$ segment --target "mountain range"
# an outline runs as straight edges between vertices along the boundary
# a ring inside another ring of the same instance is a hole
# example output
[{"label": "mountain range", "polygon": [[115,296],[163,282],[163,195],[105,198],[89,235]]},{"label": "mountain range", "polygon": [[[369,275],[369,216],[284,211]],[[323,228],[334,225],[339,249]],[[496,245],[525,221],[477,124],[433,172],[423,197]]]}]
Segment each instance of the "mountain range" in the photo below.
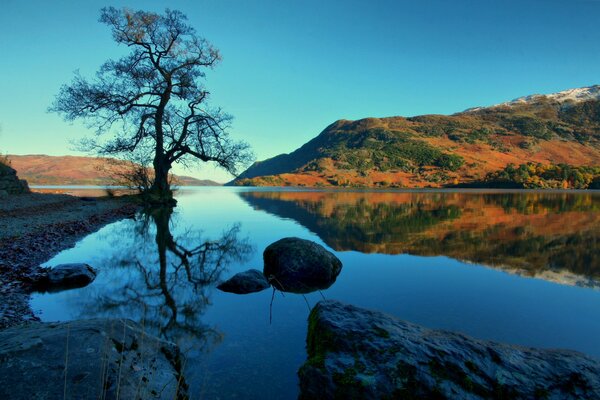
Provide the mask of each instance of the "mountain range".
[{"label": "mountain range", "polygon": [[[27,180],[30,185],[110,185],[115,183],[112,177],[115,171],[123,170],[121,161],[109,158],[77,156],[20,155],[7,155],[11,165],[17,172],[19,178]],[[220,186],[220,183],[209,180],[202,180],[187,176],[174,175],[175,183],[182,186]]]},{"label": "mountain range", "polygon": [[354,121],[338,120],[327,127],[316,137],[294,151],[255,163],[229,184],[255,186],[430,187],[485,186],[586,188],[600,183],[600,84],[546,95],[531,95],[493,106],[472,108],[452,115],[425,115],[409,117],[366,118]]}]

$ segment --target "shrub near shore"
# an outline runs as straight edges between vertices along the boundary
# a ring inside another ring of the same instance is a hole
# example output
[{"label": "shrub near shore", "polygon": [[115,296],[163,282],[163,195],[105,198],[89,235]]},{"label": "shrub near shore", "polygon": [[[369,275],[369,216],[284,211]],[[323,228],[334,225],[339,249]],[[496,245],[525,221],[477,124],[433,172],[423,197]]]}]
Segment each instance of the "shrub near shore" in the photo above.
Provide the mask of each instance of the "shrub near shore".
[{"label": "shrub near shore", "polygon": [[600,189],[600,167],[576,166],[561,164],[556,165],[552,164],[547,165],[536,163],[528,163],[517,166],[510,164],[503,169],[486,175],[485,184],[496,187],[500,186],[504,187],[508,186],[517,188],[536,189],[540,188],[563,189]]}]

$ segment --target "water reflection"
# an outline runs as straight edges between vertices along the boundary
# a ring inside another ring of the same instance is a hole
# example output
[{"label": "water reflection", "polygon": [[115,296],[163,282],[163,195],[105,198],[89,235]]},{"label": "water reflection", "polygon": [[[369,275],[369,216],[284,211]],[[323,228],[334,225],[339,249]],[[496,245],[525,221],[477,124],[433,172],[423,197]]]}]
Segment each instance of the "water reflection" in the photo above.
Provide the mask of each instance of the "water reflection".
[{"label": "water reflection", "polygon": [[310,277],[302,276],[293,276],[281,274],[272,274],[270,277],[273,288],[282,292],[297,294],[306,294],[329,289],[335,282],[338,275],[328,275],[323,277],[320,281],[316,281]]},{"label": "water reflection", "polygon": [[600,255],[598,251],[600,238],[600,195],[593,193],[549,193],[533,192],[509,193],[505,192],[477,194],[456,192],[419,193],[415,192],[344,192],[246,191],[238,194],[255,209],[262,210],[280,217],[295,220],[318,235],[324,242],[337,251],[353,250],[365,253],[400,254],[404,253],[425,256],[445,255],[457,259],[490,266],[512,272],[580,286],[600,287]]},{"label": "water reflection", "polygon": [[[185,350],[191,349],[208,350],[222,340],[222,334],[214,328],[202,323],[201,318],[210,303],[210,289],[231,263],[245,261],[254,250],[247,240],[239,237],[239,224],[225,231],[217,240],[208,240],[202,237],[199,231],[189,230],[175,238],[171,232],[173,210],[169,208],[158,208],[145,211],[134,223],[123,226],[122,231],[113,233],[110,240],[114,240],[112,254],[103,262],[103,272],[113,279],[106,285],[95,287],[96,291],[83,299],[86,304],[81,307],[85,317],[118,315],[133,319],[140,323],[150,332],[175,343]],[[131,238],[126,247],[122,245],[123,238]]]},{"label": "water reflection", "polygon": [[[323,297],[381,311],[424,326],[463,332],[473,337],[535,347],[575,349],[599,358],[600,292],[517,277],[443,257],[430,258],[391,254],[449,255],[464,260],[481,258],[488,266],[499,259],[505,269],[516,268],[522,273],[547,274],[587,266],[596,278],[600,212],[598,194],[506,196],[493,194],[417,193],[264,192],[248,188],[200,188],[180,192],[174,213],[168,210],[109,225],[46,263],[87,262],[100,272],[91,286],[67,292],[34,296],[33,307],[45,321],[100,317],[128,317],[144,324],[156,334],[181,343],[198,345],[188,356],[184,374],[193,398],[297,398],[297,369],[305,361],[308,306],[313,306]],[[273,323],[269,325],[269,305],[273,293],[270,289],[243,297],[218,291],[213,285],[203,286],[203,282],[225,279],[253,267],[262,272],[263,248],[288,235],[311,240],[332,248],[345,267],[329,289],[302,295],[275,291]],[[536,254],[524,254],[518,243],[520,237],[540,238],[537,245],[528,245]],[[206,243],[225,243],[221,251],[213,245],[203,261],[198,247]],[[241,229],[228,234],[236,221],[242,221]],[[480,242],[459,244],[470,237]],[[249,250],[247,235],[256,251]],[[560,262],[558,249],[566,256]]]}]

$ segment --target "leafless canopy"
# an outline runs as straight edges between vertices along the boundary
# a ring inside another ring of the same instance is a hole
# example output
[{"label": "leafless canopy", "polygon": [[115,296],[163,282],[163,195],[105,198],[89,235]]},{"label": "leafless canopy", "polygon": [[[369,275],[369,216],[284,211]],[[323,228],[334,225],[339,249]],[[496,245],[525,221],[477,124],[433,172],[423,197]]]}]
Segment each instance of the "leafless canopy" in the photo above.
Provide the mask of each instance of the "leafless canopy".
[{"label": "leafless canopy", "polygon": [[[97,130],[97,135],[83,142],[86,149],[106,155],[116,155],[129,152],[150,150],[153,154],[157,189],[168,189],[167,174],[173,163],[196,159],[207,162],[214,162],[234,175],[239,166],[245,165],[253,159],[247,143],[232,140],[227,133],[232,118],[219,108],[209,108],[206,103],[209,93],[202,83],[206,70],[217,64],[221,58],[218,50],[204,39],[198,37],[181,12],[168,9],[162,14],[109,7],[102,9],[100,20],[111,28],[115,42],[128,46],[130,53],[119,59],[106,61],[91,81],[77,74],[70,84],[62,86],[50,110],[60,113],[67,120],[82,119]],[[161,182],[163,173],[165,182]]]}]

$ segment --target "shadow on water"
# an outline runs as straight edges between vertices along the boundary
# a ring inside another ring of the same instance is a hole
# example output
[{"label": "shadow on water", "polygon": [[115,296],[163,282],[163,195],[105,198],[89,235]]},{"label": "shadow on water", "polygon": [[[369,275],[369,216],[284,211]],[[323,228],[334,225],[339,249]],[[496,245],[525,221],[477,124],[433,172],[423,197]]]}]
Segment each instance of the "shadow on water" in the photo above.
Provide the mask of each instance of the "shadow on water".
[{"label": "shadow on water", "polygon": [[446,256],[456,259],[485,265],[511,272],[579,286],[600,287],[600,255],[597,251],[600,234],[600,195],[593,193],[582,194],[527,192],[516,193],[506,192],[477,194],[456,192],[421,193],[417,192],[354,192],[242,191],[238,195],[254,208],[283,218],[295,220],[316,234],[328,245],[338,251],[358,251],[363,253],[406,254],[425,256]]},{"label": "shadow on water", "polygon": [[[86,317],[118,315],[133,319],[143,325],[146,331],[177,344],[184,350],[195,350],[208,351],[222,340],[222,334],[215,328],[204,324],[201,319],[210,303],[210,288],[219,280],[230,264],[245,261],[254,251],[247,238],[239,238],[240,227],[236,224],[224,232],[221,237],[213,240],[204,239],[199,231],[187,231],[175,238],[171,232],[173,208],[154,208],[146,210],[132,225],[124,226],[123,231],[114,233],[114,250],[102,266],[115,278],[83,301],[89,302],[83,308]],[[123,247],[119,242],[126,237],[133,238],[129,246]]]}]

